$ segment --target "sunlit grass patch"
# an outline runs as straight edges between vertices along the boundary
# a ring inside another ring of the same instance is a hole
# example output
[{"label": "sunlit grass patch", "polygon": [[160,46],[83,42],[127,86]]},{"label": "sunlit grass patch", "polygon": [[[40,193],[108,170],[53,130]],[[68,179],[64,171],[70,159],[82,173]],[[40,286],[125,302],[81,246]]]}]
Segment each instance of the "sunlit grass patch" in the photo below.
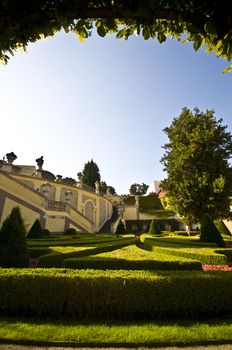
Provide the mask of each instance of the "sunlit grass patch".
[{"label": "sunlit grass patch", "polygon": [[222,320],[221,319],[202,321],[184,321],[176,320],[172,321],[142,322],[118,322],[110,321],[106,323],[102,322],[86,321],[76,321],[40,319],[36,320],[32,318],[8,317],[1,316],[0,319],[0,338],[5,339],[43,341],[58,341],[96,343],[128,343],[152,344],[160,342],[173,344],[179,342],[185,343],[190,342],[215,341],[227,341],[231,340],[232,328],[232,319]]}]

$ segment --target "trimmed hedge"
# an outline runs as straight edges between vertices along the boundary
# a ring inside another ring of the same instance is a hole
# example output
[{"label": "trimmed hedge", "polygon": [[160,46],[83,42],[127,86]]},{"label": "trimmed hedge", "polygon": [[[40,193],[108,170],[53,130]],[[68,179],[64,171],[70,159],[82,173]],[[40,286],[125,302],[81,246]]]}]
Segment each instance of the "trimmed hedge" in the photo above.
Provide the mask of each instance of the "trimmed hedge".
[{"label": "trimmed hedge", "polygon": [[27,241],[28,247],[42,247],[63,246],[89,246],[97,244],[102,244],[107,243],[114,242],[119,239],[115,236],[113,236],[109,238],[97,238],[81,239],[77,237],[73,238],[72,237],[67,235],[67,239],[59,239],[55,238],[51,239],[50,236],[48,239],[40,240],[29,240]]},{"label": "trimmed hedge", "polygon": [[[216,265],[228,265],[228,258],[224,255],[221,252],[226,250],[220,249],[215,249],[215,251],[212,251],[212,249],[202,248],[196,248],[196,251],[192,251],[195,249],[193,248],[184,248],[162,247],[156,246],[154,242],[151,241],[153,240],[146,239],[144,242],[144,248],[150,251],[156,252],[160,252],[173,256],[177,256],[186,258],[199,261],[203,264]],[[219,255],[218,251],[221,251]]]},{"label": "trimmed hedge", "polygon": [[102,244],[99,246],[79,251],[75,251],[67,253],[53,253],[45,255],[40,256],[38,266],[41,267],[63,267],[63,263],[65,259],[72,258],[77,258],[85,256],[94,255],[115,250],[124,247],[128,245],[134,244],[138,242],[138,238],[130,238],[128,239],[122,239],[112,243],[113,244]]},{"label": "trimmed hedge", "polygon": [[[133,231],[144,231],[143,226],[145,225],[149,228],[152,220],[150,219],[151,220],[146,219],[148,220],[126,220],[126,228],[127,232],[131,232],[132,230],[133,225],[135,225],[139,228],[138,229]],[[155,218],[155,219],[158,223],[162,232],[166,230],[166,225],[168,225],[170,227],[171,231],[176,231],[174,230],[178,229],[178,223],[176,219],[165,219]],[[145,230],[147,231],[150,229]]]},{"label": "trimmed hedge", "polygon": [[[188,248],[195,247],[200,249],[201,248],[208,248],[206,247],[218,248],[216,244],[214,243],[201,242],[199,239],[180,237],[182,236],[177,237],[173,236],[162,236],[162,237],[159,235],[152,237],[152,239],[148,238],[149,240],[153,242],[153,245],[163,246],[168,248],[171,247],[175,248],[176,247],[184,247]],[[142,240],[144,240],[143,237]]]},{"label": "trimmed hedge", "polygon": [[65,235],[74,235],[74,237],[77,233],[76,229],[72,228],[68,228],[65,232]]},{"label": "trimmed hedge", "polygon": [[186,259],[172,260],[171,261],[167,255],[163,256],[164,260],[131,260],[112,258],[92,257],[92,256],[84,258],[74,259],[68,259],[64,260],[64,264],[65,268],[78,269],[85,269],[108,270],[169,270],[201,270],[202,268],[201,263],[196,261]]},{"label": "trimmed hedge", "polygon": [[47,247],[43,248],[42,246],[42,248],[38,247],[31,247],[29,250],[29,257],[32,258],[38,258],[43,255],[52,253],[53,251],[53,250]]},{"label": "trimmed hedge", "polygon": [[49,269],[0,269],[0,303],[2,311],[13,314],[57,317],[71,317],[77,319],[94,319],[101,320],[110,318],[115,320],[154,319],[165,317],[191,317],[231,315],[232,309],[232,294],[228,292],[232,289],[232,274],[220,271],[206,273],[198,271],[165,272],[159,273],[139,271],[108,271]]}]

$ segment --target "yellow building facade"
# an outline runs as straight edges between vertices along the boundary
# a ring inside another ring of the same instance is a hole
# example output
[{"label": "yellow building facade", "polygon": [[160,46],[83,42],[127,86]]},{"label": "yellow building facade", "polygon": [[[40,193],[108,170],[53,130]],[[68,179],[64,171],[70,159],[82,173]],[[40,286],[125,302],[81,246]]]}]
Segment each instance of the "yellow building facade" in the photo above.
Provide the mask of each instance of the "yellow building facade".
[{"label": "yellow building facade", "polygon": [[[0,227],[14,206],[19,206],[21,210],[23,218],[28,229],[30,228],[36,219],[39,219],[42,227],[47,229],[53,233],[61,233],[65,231],[69,228],[74,228],[80,232],[98,232],[105,223],[112,217],[113,207],[110,194],[106,195],[100,193],[98,183],[95,189],[87,187],[79,181],[69,178],[63,179],[59,174],[56,178],[51,172],[43,170],[42,165],[40,161],[42,157],[37,160],[38,167],[21,165],[14,165],[11,157],[7,157],[9,159],[0,161]],[[13,153],[7,154],[12,156]]]}]

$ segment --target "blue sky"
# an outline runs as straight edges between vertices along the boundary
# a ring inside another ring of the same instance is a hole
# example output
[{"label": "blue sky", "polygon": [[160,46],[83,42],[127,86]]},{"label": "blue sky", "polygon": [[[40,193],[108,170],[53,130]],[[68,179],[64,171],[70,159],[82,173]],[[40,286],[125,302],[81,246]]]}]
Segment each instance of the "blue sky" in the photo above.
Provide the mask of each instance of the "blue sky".
[{"label": "blue sky", "polygon": [[55,37],[38,42],[29,46],[27,54],[17,53],[6,67],[0,65],[0,95],[1,135],[0,140],[1,158],[8,152],[14,151],[18,157],[16,164],[35,164],[35,159],[43,154],[45,160],[44,168],[54,173],[76,178],[76,174],[83,169],[84,163],[92,159],[99,165],[102,180],[115,187],[118,194],[127,193],[131,184],[135,182],[149,184],[154,180],[165,178],[160,161],[163,151],[162,146],[167,140],[162,130],[171,123],[172,119],[180,114],[182,107],[186,106],[192,109],[197,105],[200,110],[215,109],[217,119],[222,118],[232,133],[232,74],[221,75],[222,70],[228,66],[228,62],[207,54],[202,50],[195,53],[191,44],[182,45],[172,39],[161,45],[153,40],[144,41],[141,37],[132,37],[127,41],[117,40],[112,36],[101,38],[95,35],[82,44],[74,34],[59,33]]}]

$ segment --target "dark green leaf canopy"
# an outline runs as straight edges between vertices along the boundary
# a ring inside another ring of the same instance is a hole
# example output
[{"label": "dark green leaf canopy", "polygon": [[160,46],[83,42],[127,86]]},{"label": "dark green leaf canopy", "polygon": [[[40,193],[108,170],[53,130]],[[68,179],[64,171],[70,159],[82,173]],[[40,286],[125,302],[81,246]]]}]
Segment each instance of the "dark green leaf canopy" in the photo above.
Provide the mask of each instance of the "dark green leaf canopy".
[{"label": "dark green leaf canopy", "polygon": [[95,187],[95,182],[99,182],[99,186],[101,178],[99,168],[97,164],[92,160],[87,162],[84,166],[84,168],[82,172],[83,178],[83,183],[93,188]]},{"label": "dark green leaf canopy", "polygon": [[232,59],[232,15],[229,0],[214,0],[210,1],[198,0],[187,1],[181,0],[100,0],[93,1],[85,0],[0,0],[0,59],[7,64],[9,58],[8,53],[12,54],[16,49],[21,48],[25,49],[29,43],[54,34],[62,29],[67,32],[71,31],[76,33],[81,41],[90,36],[95,25],[98,35],[103,37],[108,33],[116,33],[116,38],[127,38],[135,33],[147,39],[151,38],[156,39],[161,43],[165,41],[168,35],[180,41],[185,33],[186,40],[193,42],[194,49],[198,50],[201,46],[205,47],[207,52],[215,51],[217,56],[222,56],[228,60]]}]

